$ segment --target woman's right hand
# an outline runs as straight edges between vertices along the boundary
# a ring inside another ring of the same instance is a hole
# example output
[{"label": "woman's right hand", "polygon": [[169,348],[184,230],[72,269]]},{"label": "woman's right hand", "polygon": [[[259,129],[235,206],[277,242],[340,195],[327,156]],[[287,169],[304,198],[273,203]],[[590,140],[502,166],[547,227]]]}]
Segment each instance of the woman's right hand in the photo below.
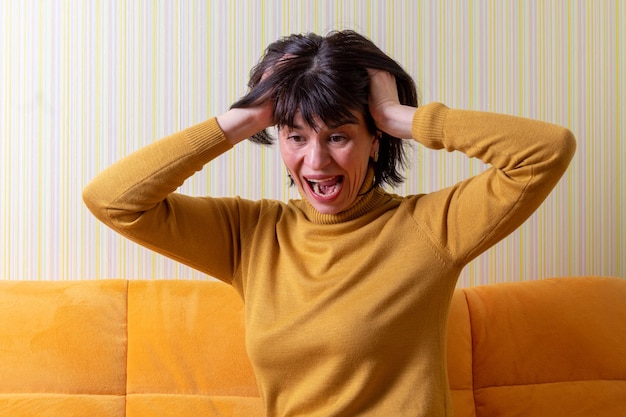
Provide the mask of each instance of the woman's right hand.
[{"label": "woman's right hand", "polygon": [[273,104],[270,100],[266,100],[258,106],[247,108],[232,108],[217,117],[217,121],[225,135],[226,139],[234,145],[273,125]]},{"label": "woman's right hand", "polygon": [[274,121],[273,110],[274,106],[272,100],[268,98],[263,101],[254,107],[242,108],[232,108],[217,117],[217,121],[225,135],[226,139],[234,145],[247,138],[273,125]]},{"label": "woman's right hand", "polygon": [[[233,145],[244,139],[248,138],[274,124],[274,103],[269,92],[256,105],[252,107],[231,109],[217,118],[219,124],[224,132],[226,137]],[[291,54],[284,54],[273,66],[266,69],[261,78],[261,83],[271,75],[275,66],[288,64],[289,60],[295,56]]]}]

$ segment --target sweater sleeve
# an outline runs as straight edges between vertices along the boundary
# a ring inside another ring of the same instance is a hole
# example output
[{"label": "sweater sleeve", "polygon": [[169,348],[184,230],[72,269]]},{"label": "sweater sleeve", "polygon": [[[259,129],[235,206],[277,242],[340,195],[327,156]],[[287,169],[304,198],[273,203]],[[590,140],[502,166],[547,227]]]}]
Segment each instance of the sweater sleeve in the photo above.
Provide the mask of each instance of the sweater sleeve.
[{"label": "sweater sleeve", "polygon": [[227,282],[231,280],[237,261],[239,228],[238,209],[241,200],[204,197],[191,197],[174,192],[188,178],[209,162],[232,147],[225,138],[215,118],[214,118],[155,142],[120,160],[96,176],[84,189],[83,196],[86,205],[97,218],[109,227],[139,244]]},{"label": "sweater sleeve", "polygon": [[492,167],[479,174],[448,188],[433,193],[418,199],[414,211],[417,221],[436,244],[452,261],[461,266],[468,262],[515,230],[538,208],[565,172],[574,154],[576,145],[572,133],[567,129],[559,126],[525,118],[493,113],[451,109],[438,102],[417,108],[412,125],[413,138],[426,147],[461,152],[470,157],[478,158]]}]

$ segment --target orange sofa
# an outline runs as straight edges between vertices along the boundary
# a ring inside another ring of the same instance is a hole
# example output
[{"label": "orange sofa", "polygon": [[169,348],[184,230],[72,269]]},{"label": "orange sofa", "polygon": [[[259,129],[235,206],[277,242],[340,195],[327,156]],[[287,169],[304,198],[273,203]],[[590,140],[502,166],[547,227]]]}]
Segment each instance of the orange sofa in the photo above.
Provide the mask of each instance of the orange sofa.
[{"label": "orange sofa", "polygon": [[[195,416],[262,416],[254,375],[244,349],[243,305],[234,291],[222,283],[202,281],[152,281],[100,280],[50,282],[0,281],[0,417],[36,416],[40,417]],[[626,280],[618,278],[574,277],[456,289],[449,318],[448,361],[449,376],[455,417],[486,416],[555,417],[626,416]]]}]

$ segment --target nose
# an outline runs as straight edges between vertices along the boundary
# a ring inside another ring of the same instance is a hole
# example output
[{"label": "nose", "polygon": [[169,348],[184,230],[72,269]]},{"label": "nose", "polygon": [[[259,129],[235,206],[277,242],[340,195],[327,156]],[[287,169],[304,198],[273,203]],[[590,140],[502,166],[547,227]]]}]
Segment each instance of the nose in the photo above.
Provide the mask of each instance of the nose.
[{"label": "nose", "polygon": [[318,170],[322,169],[330,163],[332,158],[326,146],[318,141],[311,141],[313,142],[309,148],[305,157],[305,161],[308,166],[313,169]]}]

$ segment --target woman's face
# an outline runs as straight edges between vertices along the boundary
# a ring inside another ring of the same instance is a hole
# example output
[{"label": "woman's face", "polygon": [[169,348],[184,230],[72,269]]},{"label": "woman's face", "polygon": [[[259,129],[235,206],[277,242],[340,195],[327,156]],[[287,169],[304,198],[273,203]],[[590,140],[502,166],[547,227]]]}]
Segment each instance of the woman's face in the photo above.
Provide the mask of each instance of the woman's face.
[{"label": "woman's face", "polygon": [[295,116],[293,128],[283,127],[278,131],[282,158],[293,180],[304,198],[319,212],[325,214],[336,214],[350,207],[357,197],[366,176],[369,162],[377,153],[379,144],[378,139],[368,131],[362,115],[357,113],[358,123],[350,123],[339,126],[327,126],[318,120],[318,129],[309,127],[299,113]]}]

